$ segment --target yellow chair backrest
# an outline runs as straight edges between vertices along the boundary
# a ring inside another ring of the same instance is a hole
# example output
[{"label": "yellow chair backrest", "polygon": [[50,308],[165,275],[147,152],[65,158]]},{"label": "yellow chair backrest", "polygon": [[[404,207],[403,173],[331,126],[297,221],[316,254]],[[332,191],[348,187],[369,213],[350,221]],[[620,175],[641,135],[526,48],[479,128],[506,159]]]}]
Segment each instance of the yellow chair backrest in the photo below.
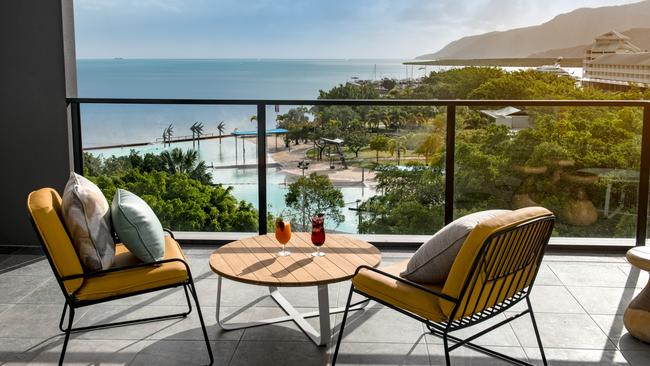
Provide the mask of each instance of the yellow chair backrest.
[{"label": "yellow chair backrest", "polygon": [[[36,229],[41,238],[44,249],[50,257],[54,272],[60,277],[83,274],[83,269],[77,255],[70,238],[63,223],[61,211],[61,198],[55,190],[50,188],[43,188],[30,193],[27,200],[27,204],[28,210],[32,218]],[[70,294],[80,288],[84,279],[71,279],[64,282],[65,290]]]},{"label": "yellow chair backrest", "polygon": [[538,264],[542,257],[545,246],[548,242],[553,228],[554,216],[549,210],[541,207],[529,207],[506,213],[480,223],[470,232],[453,264],[443,288],[443,292],[459,299],[458,307],[452,302],[440,299],[440,304],[445,315],[458,319],[483,311],[504,302],[530,286],[534,281],[537,271]]}]

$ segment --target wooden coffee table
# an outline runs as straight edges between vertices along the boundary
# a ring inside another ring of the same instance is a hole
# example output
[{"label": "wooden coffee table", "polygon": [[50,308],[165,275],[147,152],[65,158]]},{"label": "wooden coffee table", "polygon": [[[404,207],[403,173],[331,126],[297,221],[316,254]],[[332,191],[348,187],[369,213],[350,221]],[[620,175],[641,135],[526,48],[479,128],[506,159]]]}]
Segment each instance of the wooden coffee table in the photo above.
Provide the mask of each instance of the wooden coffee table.
[{"label": "wooden coffee table", "polygon": [[[210,256],[210,267],[218,276],[216,315],[217,322],[224,330],[233,330],[289,321],[294,321],[316,345],[324,345],[328,343],[331,335],[330,314],[343,312],[344,308],[329,309],[328,284],[344,281],[352,277],[359,266],[364,265],[375,267],[381,262],[381,252],[369,243],[343,235],[328,233],[325,244],[320,248],[327,255],[316,258],[310,255],[315,249],[310,240],[310,233],[294,233],[286,248],[291,252],[291,256],[279,257],[277,253],[281,247],[273,234],[252,237],[236,241],[221,247]],[[246,323],[225,323],[220,317],[222,277],[232,280],[249,284],[268,287],[272,298],[286,312],[286,316]],[[316,285],[318,294],[318,311],[300,314],[279,292],[278,287],[304,287]],[[320,332],[317,331],[304,319],[319,316]],[[362,309],[367,303],[367,299],[356,304],[352,310]]]}]

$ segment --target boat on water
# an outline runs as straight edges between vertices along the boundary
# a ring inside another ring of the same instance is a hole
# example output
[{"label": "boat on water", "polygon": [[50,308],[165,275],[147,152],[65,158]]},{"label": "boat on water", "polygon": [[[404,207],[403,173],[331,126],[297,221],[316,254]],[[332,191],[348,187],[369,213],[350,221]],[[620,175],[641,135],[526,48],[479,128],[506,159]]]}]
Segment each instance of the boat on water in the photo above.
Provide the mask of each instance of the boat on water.
[{"label": "boat on water", "polygon": [[536,71],[553,74],[558,76],[575,78],[575,76],[568,72],[564,69],[561,66],[562,57],[559,57],[553,65],[543,65],[536,68]]}]

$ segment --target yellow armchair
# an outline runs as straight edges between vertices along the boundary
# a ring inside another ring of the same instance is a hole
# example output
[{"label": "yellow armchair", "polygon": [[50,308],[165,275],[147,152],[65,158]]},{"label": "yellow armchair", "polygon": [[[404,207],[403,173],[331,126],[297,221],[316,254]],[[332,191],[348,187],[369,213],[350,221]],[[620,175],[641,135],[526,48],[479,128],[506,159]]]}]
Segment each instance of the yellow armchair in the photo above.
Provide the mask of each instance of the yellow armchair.
[{"label": "yellow armchair", "polygon": [[[547,244],[552,232],[555,218],[551,212],[541,207],[531,207],[509,212],[479,223],[470,233],[461,248],[444,283],[439,285],[418,284],[399,276],[406,267],[408,260],[381,270],[363,266],[358,269],[353,279],[332,362],[335,366],[353,293],[358,293],[424,323],[432,334],[443,339],[446,364],[451,365],[449,353],[460,346],[466,346],[494,357],[517,364],[528,364],[511,357],[472,343],[473,340],[523,315],[530,315],[544,364],[547,364],[529,297]],[[451,332],[470,327],[503,312],[523,300],[528,304],[526,309],[492,326],[464,339],[450,335]]]},{"label": "yellow armchair", "polygon": [[[116,256],[113,267],[106,270],[91,272],[84,272],[62,220],[60,195],[52,188],[43,188],[30,193],[27,200],[27,206],[33,226],[38,235],[52,270],[65,298],[65,303],[59,326],[65,337],[59,361],[60,366],[63,362],[71,332],[84,331],[187,316],[192,312],[190,293],[196,305],[211,364],[214,360],[190,268],[180,247],[170,231],[166,239],[165,257],[161,260],[153,263],[142,263],[121,244],[116,244]],[[189,310],[182,313],[85,327],[72,327],[75,309],[122,298],[180,286],[183,286]],[[69,308],[67,327],[62,327]]]}]

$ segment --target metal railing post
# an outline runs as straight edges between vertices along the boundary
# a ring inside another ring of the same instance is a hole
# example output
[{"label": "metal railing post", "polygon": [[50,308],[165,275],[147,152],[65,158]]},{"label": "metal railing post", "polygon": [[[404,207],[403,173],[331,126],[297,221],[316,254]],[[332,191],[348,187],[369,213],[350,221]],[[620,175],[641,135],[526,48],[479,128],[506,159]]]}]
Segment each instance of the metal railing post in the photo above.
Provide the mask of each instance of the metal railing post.
[{"label": "metal railing post", "polygon": [[645,246],[647,230],[648,203],[650,183],[650,104],[646,104],[643,108],[643,118],[640,167],[639,188],[638,195],[637,216],[636,239],[636,246]]},{"label": "metal railing post", "polygon": [[70,110],[71,124],[72,148],[73,160],[73,167],[74,171],[78,174],[83,174],[83,153],[82,146],[81,123],[80,102],[70,102],[69,106]]},{"label": "metal railing post", "polygon": [[266,104],[257,104],[257,151],[258,173],[258,215],[259,226],[258,231],[261,236],[267,233],[267,181],[266,177],[267,173],[266,150]]},{"label": "metal railing post", "polygon": [[456,105],[447,105],[446,108],[447,117],[446,122],[446,137],[445,154],[446,158],[445,165],[445,194],[444,217],[445,225],[453,221],[454,197],[455,145],[456,121]]}]

